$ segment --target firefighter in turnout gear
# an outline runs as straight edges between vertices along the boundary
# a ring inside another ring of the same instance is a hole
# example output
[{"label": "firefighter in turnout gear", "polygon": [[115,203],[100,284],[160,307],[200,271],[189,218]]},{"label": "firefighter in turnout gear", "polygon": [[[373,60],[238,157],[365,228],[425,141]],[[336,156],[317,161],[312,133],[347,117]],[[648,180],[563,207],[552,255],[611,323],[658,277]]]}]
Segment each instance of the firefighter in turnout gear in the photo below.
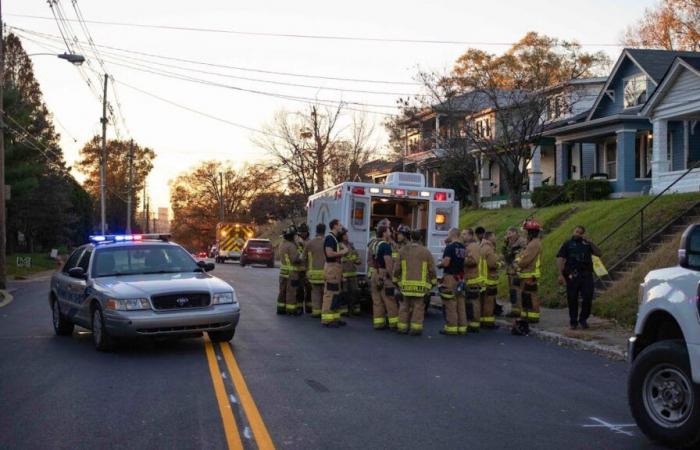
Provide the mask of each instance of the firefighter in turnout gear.
[{"label": "firefighter in turnout gear", "polygon": [[312,239],[306,242],[302,258],[306,269],[306,275],[310,285],[311,309],[312,317],[321,317],[325,281],[324,278],[324,269],[325,261],[324,242],[326,227],[322,222],[316,225],[316,236]]},{"label": "firefighter in turnout gear", "polygon": [[459,334],[466,335],[467,331],[467,320],[463,286],[464,272],[465,248],[460,238],[460,229],[453,228],[448,231],[447,243],[440,266],[444,272],[441,286],[439,288],[439,292],[443,305],[443,309],[445,316],[445,326],[439,333],[449,335],[455,335]]},{"label": "firefighter in turnout gear", "polygon": [[291,226],[284,231],[283,236],[284,240],[279,248],[280,261],[281,261],[279,294],[277,302],[277,313],[282,314],[297,315],[301,312],[297,310],[297,290],[299,286],[299,272],[304,269],[301,263],[301,256],[298,252],[297,247],[295,243],[296,231],[295,227]]},{"label": "firefighter in turnout gear", "polygon": [[481,307],[481,303],[480,299],[481,295],[482,278],[479,270],[481,258],[481,251],[473,230],[470,228],[466,228],[463,233],[465,240],[465,256],[464,263],[465,289],[466,309],[468,324],[468,331],[476,333],[480,331]]},{"label": "firefighter in turnout gear", "polygon": [[437,282],[434,260],[432,255],[428,249],[420,243],[421,235],[419,231],[412,232],[413,242],[407,242],[399,252],[399,257],[394,269],[394,279],[397,284],[403,298],[399,310],[399,319],[397,327],[399,332],[415,335],[421,335],[423,330],[423,324],[425,309],[424,297],[428,294]]},{"label": "firefighter in turnout gear", "polygon": [[495,315],[496,299],[498,287],[499,271],[502,265],[496,253],[495,247],[497,242],[495,232],[486,231],[481,242],[480,255],[480,276],[482,280],[481,313],[480,323],[482,328],[496,328]]},{"label": "firefighter in turnout gear", "polygon": [[540,302],[538,294],[538,282],[541,275],[541,258],[542,246],[540,238],[541,226],[533,219],[529,219],[524,223],[523,227],[527,234],[528,241],[526,247],[516,258],[515,263],[520,281],[522,292],[522,307],[521,318],[526,320],[530,323],[535,323],[539,322],[540,316]]},{"label": "firefighter in turnout gear", "polygon": [[344,300],[343,304],[340,309],[341,316],[350,313],[357,315],[361,313],[361,306],[357,297],[359,292],[357,267],[360,265],[359,255],[353,244],[349,241],[348,230],[343,229],[341,235],[341,246],[348,249],[348,253],[342,258],[343,276],[342,289]]},{"label": "firefighter in turnout gear", "polygon": [[507,272],[509,291],[509,298],[511,306],[511,312],[506,316],[516,318],[520,317],[522,309],[521,302],[521,294],[520,283],[514,263],[517,256],[527,246],[527,241],[524,237],[520,235],[519,230],[515,227],[510,227],[507,231],[503,249],[504,260]]},{"label": "firefighter in turnout gear", "polygon": [[[306,271],[306,265],[302,264],[303,269],[299,274],[299,287],[297,291],[297,305],[300,310],[302,310],[308,314],[312,314],[311,288]],[[306,223],[299,224],[297,231],[297,236],[295,240],[299,254],[302,255],[306,244],[309,239],[309,229]]]},{"label": "firefighter in turnout gear", "polygon": [[378,244],[383,240],[379,237],[378,230],[379,226],[385,226],[390,229],[390,220],[385,218],[379,221],[376,228],[375,235],[372,239],[368,242],[367,247],[368,248],[366,261],[368,270],[367,274],[367,278],[371,280],[376,269],[376,252]]},{"label": "firefighter in turnout gear", "polygon": [[391,275],[393,272],[392,248],[390,243],[391,235],[391,231],[389,227],[382,225],[377,228],[377,236],[382,239],[376,246],[375,256],[374,260],[376,269],[373,275],[371,283],[371,292],[373,307],[373,323],[374,329],[379,330],[387,328],[387,322],[390,329],[396,329],[398,324],[398,306],[395,297],[394,287]]},{"label": "firefighter in turnout gear", "polygon": [[324,241],[324,249],[325,257],[324,274],[325,286],[323,298],[321,320],[323,325],[329,328],[336,328],[346,323],[340,319],[340,314],[339,309],[341,301],[341,295],[342,271],[341,258],[345,256],[348,252],[348,248],[342,249],[339,240],[342,227],[338,219],[333,219],[329,224],[330,232],[326,237]]}]

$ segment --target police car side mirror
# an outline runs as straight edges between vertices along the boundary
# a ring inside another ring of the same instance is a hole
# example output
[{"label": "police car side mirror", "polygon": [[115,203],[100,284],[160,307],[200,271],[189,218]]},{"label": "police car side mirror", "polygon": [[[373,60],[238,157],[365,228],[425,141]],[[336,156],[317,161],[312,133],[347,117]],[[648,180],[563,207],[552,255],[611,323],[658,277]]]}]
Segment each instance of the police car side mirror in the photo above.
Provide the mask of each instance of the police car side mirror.
[{"label": "police car side mirror", "polygon": [[693,270],[700,270],[700,224],[694,224],[687,228],[682,237],[680,247],[678,252],[679,264],[682,267]]},{"label": "police car side mirror", "polygon": [[204,261],[198,261],[197,264],[203,271],[208,272],[214,270],[215,266],[215,264]]},{"label": "police car side mirror", "polygon": [[83,268],[81,267],[74,267],[70,269],[69,268],[68,274],[70,277],[80,279],[86,279],[86,274]]}]

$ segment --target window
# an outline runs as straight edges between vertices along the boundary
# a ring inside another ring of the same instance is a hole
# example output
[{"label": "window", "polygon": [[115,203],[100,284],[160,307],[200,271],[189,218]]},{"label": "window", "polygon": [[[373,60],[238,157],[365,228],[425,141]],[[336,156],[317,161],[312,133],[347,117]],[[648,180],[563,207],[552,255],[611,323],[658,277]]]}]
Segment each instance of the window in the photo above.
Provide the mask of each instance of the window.
[{"label": "window", "polygon": [[89,266],[91,254],[92,254],[92,248],[88,247],[83,254],[78,264],[78,267],[81,267],[85,272],[87,274]]},{"label": "window", "polygon": [[476,120],[475,125],[475,133],[477,137],[482,138],[491,138],[491,124],[489,118],[484,118]]},{"label": "window", "polygon": [[366,206],[367,206],[366,202],[359,200],[353,200],[352,213],[352,218],[351,216],[352,223],[353,228],[360,228],[364,225],[365,219]]},{"label": "window", "polygon": [[546,112],[547,120],[555,120],[563,116],[565,112],[565,104],[563,96],[560,94],[548,98]]},{"label": "window", "polygon": [[62,270],[62,272],[67,273],[69,270],[77,265],[79,258],[83,252],[84,248],[85,247],[81,247],[77,249],[69,256],[69,257]]},{"label": "window", "polygon": [[97,277],[140,274],[173,273],[194,272],[198,267],[193,258],[181,247],[168,245],[135,245],[126,247],[105,248],[97,251],[92,269],[93,277]]},{"label": "window", "polygon": [[447,232],[451,227],[451,220],[452,210],[445,208],[440,208],[436,210],[435,219],[435,230],[438,231]]},{"label": "window", "polygon": [[638,76],[631,77],[624,80],[624,108],[629,108],[644,104],[647,99],[647,81],[645,75],[636,75]]},{"label": "window", "polygon": [[610,179],[617,179],[617,163],[616,159],[617,155],[617,143],[614,141],[605,143],[605,166],[606,172]]}]

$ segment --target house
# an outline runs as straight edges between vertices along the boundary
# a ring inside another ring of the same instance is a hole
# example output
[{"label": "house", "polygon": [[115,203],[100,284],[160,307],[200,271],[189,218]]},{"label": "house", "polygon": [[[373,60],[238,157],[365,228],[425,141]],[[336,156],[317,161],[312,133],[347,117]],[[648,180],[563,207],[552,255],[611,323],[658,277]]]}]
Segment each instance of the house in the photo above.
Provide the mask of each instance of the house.
[{"label": "house", "polygon": [[[645,107],[649,98],[657,98],[657,102],[664,103],[663,99],[655,94],[666,73],[680,56],[676,71],[687,72],[700,53],[641,49],[624,49],[589,111],[582,117],[554,127],[544,134],[554,140],[557,184],[562,184],[567,180],[596,175],[609,179],[614,197],[639,195],[654,191],[652,180],[656,171],[658,176],[681,170],[687,166],[690,154],[689,147],[694,141],[692,116],[676,115],[668,116],[662,111],[655,111],[653,107]],[[676,92],[669,101],[681,102],[679,90],[692,88],[693,83],[687,80],[689,72],[681,83],[676,79],[668,82]],[[665,135],[663,142],[657,143],[648,114],[657,114],[658,136]],[[653,158],[655,145],[668,153]]]}]

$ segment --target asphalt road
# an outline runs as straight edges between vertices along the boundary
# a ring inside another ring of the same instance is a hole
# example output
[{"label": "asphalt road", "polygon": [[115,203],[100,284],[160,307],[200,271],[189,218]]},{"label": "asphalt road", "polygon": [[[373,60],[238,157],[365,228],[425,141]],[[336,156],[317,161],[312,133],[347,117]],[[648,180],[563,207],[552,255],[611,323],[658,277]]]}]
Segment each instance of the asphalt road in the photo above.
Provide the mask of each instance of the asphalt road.
[{"label": "asphalt road", "polygon": [[586,352],[557,347],[529,337],[512,337],[504,329],[461,338],[438,335],[443,320],[439,311],[432,309],[426,320],[426,332],[419,338],[372,331],[369,316],[348,319],[348,327],[328,330],[309,317],[287,317],[274,314],[278,270],[229,264],[219,265],[213,273],[235,286],[242,308],[241,322],[231,347],[212,345],[202,338],[167,342],[134,342],[123,344],[113,353],[94,352],[89,331],[77,329],[72,337],[54,337],[47,300],[48,278],[12,283],[14,301],[0,310],[0,448],[212,448],[265,448],[267,432],[276,447],[299,449],[326,448],[448,448],[635,449],[654,448],[634,425],[625,402],[627,366]]}]

